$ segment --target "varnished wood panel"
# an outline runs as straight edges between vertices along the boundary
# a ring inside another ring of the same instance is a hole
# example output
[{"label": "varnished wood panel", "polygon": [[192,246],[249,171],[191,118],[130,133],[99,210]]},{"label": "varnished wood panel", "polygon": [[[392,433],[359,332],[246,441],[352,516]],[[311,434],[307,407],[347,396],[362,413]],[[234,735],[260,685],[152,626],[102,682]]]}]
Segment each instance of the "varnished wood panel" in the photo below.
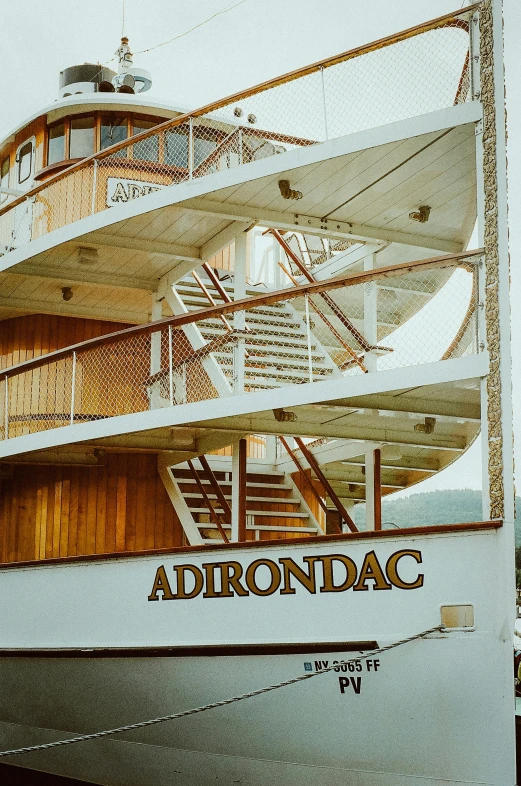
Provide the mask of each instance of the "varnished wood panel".
[{"label": "varnished wood panel", "polygon": [[[131,341],[112,351],[105,349],[102,360],[95,360],[90,352],[78,356],[76,371],[76,388],[75,413],[95,416],[120,413],[122,400],[139,399],[139,404],[146,409],[147,403],[145,391],[136,391],[132,383],[136,368],[149,366],[149,339],[147,338],[137,344]],[[10,436],[16,436],[63,424],[71,409],[72,359],[68,358],[15,377],[9,383]],[[128,326],[119,322],[106,322],[53,315],[36,314],[4,320],[0,324],[0,369],[93,338],[123,329]],[[116,388],[106,384],[106,376],[103,372],[103,364],[118,378],[119,384]]]},{"label": "varnished wood panel", "polygon": [[147,454],[108,454],[105,466],[96,467],[14,466],[12,478],[0,481],[0,561],[8,562],[172,547],[183,545],[182,528],[157,472],[157,456]]}]

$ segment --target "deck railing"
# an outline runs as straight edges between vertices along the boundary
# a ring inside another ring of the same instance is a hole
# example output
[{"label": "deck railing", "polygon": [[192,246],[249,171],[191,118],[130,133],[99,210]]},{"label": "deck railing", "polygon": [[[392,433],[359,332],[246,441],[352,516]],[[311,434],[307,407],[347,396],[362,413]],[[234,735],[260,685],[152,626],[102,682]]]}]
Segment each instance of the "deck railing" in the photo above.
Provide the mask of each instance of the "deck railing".
[{"label": "deck railing", "polygon": [[478,41],[477,11],[479,3],[410,29],[305,67],[180,116],[87,158],[45,181],[22,196],[9,201],[0,211],[0,255],[40,236],[114,205],[125,203],[159,189],[300,147],[452,106],[478,97],[473,82],[474,58],[470,56]]},{"label": "deck railing", "polygon": [[[478,302],[481,250],[356,273],[217,305],[120,331],[37,357],[0,371],[0,436],[1,440],[54,428],[241,393],[330,380],[337,377],[408,366],[477,353],[482,349]],[[326,293],[360,331],[366,319],[377,326],[377,342],[368,349],[361,346],[326,301],[318,296]]]}]

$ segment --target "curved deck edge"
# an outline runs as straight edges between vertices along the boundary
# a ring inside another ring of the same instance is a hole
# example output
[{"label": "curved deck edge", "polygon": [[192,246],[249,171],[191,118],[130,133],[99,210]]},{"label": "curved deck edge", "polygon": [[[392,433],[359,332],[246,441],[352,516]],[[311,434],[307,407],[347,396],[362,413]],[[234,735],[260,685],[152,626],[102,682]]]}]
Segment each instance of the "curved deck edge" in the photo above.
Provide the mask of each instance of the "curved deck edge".
[{"label": "curved deck edge", "polygon": [[282,538],[270,541],[253,541],[211,544],[162,549],[154,549],[131,552],[117,552],[54,558],[42,560],[22,561],[10,563],[0,563],[0,570],[86,562],[95,562],[153,556],[171,555],[187,553],[207,553],[213,551],[262,548],[267,549],[290,545],[297,546],[305,544],[318,544],[339,542],[381,539],[391,539],[407,537],[436,535],[500,529],[503,525],[503,521],[498,519],[489,521],[413,527],[399,530],[378,530],[339,534],[293,538]]}]

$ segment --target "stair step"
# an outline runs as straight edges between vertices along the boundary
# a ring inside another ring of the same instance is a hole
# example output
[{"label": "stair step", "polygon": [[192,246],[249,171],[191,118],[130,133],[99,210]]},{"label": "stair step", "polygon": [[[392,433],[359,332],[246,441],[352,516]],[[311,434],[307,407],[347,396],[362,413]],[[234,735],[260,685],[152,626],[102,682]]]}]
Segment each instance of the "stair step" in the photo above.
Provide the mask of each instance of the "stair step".
[{"label": "stair step", "polygon": [[[246,334],[245,339],[245,344],[247,349],[256,347],[260,342],[264,347],[267,343],[270,347],[274,347],[282,352],[289,350],[294,350],[298,346],[307,353],[308,349],[307,337],[302,333],[297,336],[288,337],[288,346],[280,345],[280,335],[273,333],[259,333],[257,331],[251,334]],[[223,329],[208,327],[200,327],[201,332],[205,338],[212,338],[224,335]],[[312,339],[311,348],[316,350],[316,344]],[[323,353],[318,353],[320,357]]]},{"label": "stair step", "polygon": [[[254,516],[261,516],[273,518],[284,518],[307,519],[309,518],[308,513],[294,512],[272,511],[252,510],[247,510],[247,515]],[[191,513],[195,513],[208,514],[209,512],[208,508],[204,507],[189,508]],[[220,508],[215,507],[214,509],[216,513],[221,514],[225,512]],[[274,502],[281,502],[279,499]]]},{"label": "stair step", "polygon": [[[269,531],[292,532],[304,532],[312,534],[323,534],[322,532],[313,527],[274,525],[246,525],[246,531]],[[201,529],[209,529],[216,530],[218,529],[216,525],[211,523],[200,523],[196,525]],[[225,530],[230,529],[230,528],[227,524],[222,525]],[[209,539],[204,542],[212,543],[216,542],[212,539]]]},{"label": "stair step", "polygon": [[[245,360],[246,367],[253,367],[255,363],[270,364],[276,366],[283,366],[285,368],[305,369],[307,372],[309,368],[309,358],[306,356],[287,358],[288,357],[281,358],[276,356],[262,355],[254,355],[250,353]],[[326,365],[323,357],[319,357],[316,361],[312,354],[313,370],[323,369],[328,372],[333,371],[330,367]],[[217,357],[223,358],[223,362],[231,360],[232,354],[219,351],[212,354]]]},{"label": "stair step", "polygon": [[[300,500],[297,498],[270,497],[252,496],[246,496],[246,502],[257,502],[269,504],[289,504],[296,505],[300,504]],[[183,494],[184,499],[201,499],[201,494],[196,492],[188,492]],[[217,495],[211,493],[207,495],[212,502],[218,500]],[[233,495],[229,494],[225,494],[224,496],[227,501],[231,501]]]}]

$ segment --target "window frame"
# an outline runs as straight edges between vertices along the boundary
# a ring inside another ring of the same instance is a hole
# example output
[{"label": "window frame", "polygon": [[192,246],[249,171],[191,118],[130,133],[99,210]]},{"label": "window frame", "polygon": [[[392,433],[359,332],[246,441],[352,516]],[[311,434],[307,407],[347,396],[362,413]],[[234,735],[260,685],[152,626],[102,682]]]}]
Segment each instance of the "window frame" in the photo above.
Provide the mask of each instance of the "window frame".
[{"label": "window frame", "polygon": [[[7,183],[3,186],[9,189],[10,178],[11,174],[10,157],[8,153],[0,162],[0,188],[2,185],[2,181],[5,175],[1,175],[5,164],[7,161]],[[9,198],[9,194],[0,191],[0,204],[4,204]]]},{"label": "window frame", "polygon": [[[31,175],[34,179],[35,152],[36,148],[36,141],[33,135],[22,142],[18,147],[16,151],[15,160],[16,184],[20,186],[31,178]],[[22,150],[29,145],[30,147],[30,163],[28,175],[22,180],[20,179],[21,169],[21,164],[22,160],[21,155]]]},{"label": "window frame", "polygon": [[[156,126],[168,121],[168,118],[154,116],[121,108],[117,110],[99,109],[66,116],[46,125],[44,147],[44,166],[42,172],[50,167],[63,168],[67,165],[82,160],[81,158],[70,159],[71,121],[78,118],[94,116],[94,154],[101,152],[101,129],[103,118],[112,117],[125,118],[127,133],[126,141],[130,143],[133,137],[134,123],[139,124],[140,121],[151,122]],[[49,129],[60,123],[64,124],[64,157],[63,161],[50,164],[48,159],[49,149]],[[186,167],[167,163],[165,139],[161,136],[159,140],[158,159],[157,163],[162,167],[174,170],[189,170],[189,161]],[[134,149],[130,148],[121,155],[120,160],[134,161],[138,162],[142,160],[134,156]],[[212,133],[204,140],[210,142],[213,136],[216,146],[220,142],[223,135],[216,129],[211,129]],[[143,159],[144,165],[151,162]]]}]

